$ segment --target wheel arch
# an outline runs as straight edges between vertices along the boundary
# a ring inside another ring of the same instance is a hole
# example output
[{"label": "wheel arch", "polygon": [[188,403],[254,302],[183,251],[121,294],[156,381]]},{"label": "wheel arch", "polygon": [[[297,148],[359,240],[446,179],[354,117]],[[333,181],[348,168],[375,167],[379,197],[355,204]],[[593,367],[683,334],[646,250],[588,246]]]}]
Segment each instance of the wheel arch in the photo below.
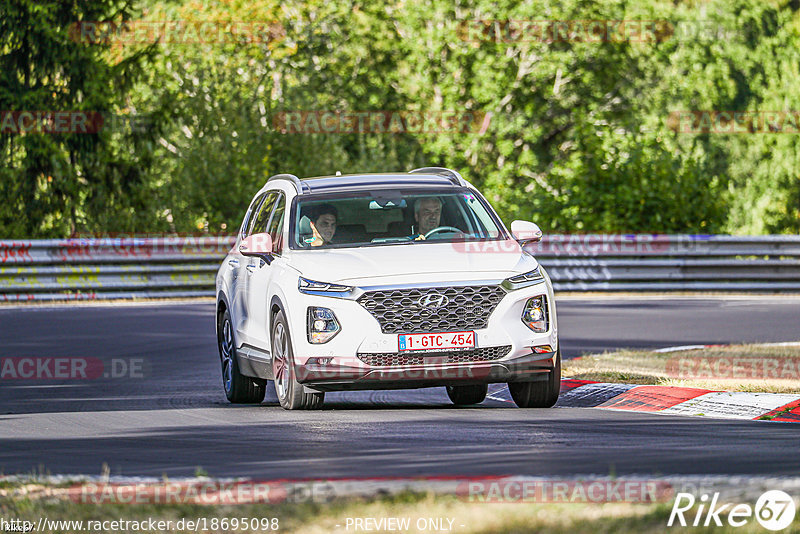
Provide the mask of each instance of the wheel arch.
[{"label": "wheel arch", "polygon": [[281,299],[278,295],[273,295],[270,301],[269,310],[269,321],[268,325],[270,336],[271,337],[275,319],[276,316],[279,311],[282,311],[287,322],[287,327],[289,321],[287,313],[284,305]]},{"label": "wheel arch", "polygon": [[224,292],[220,290],[217,296],[216,302],[215,323],[215,332],[218,338],[219,335],[219,326],[221,317],[225,311],[231,309],[227,297]]}]

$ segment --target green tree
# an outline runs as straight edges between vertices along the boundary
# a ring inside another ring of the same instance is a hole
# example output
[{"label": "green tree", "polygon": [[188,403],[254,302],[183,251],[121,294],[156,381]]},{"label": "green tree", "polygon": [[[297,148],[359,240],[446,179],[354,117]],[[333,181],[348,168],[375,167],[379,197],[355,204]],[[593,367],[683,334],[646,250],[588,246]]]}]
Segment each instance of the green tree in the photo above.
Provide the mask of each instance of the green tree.
[{"label": "green tree", "polygon": [[[6,237],[71,235],[76,232],[109,230],[130,231],[148,228],[151,223],[152,199],[149,188],[151,177],[148,173],[153,141],[153,133],[104,127],[99,133],[3,133],[0,137],[0,151],[3,161],[0,171],[0,233]],[[101,114],[107,122],[113,115],[125,110],[126,96],[134,84],[152,50],[144,49],[113,62],[108,56],[109,44],[81,42],[70,30],[77,21],[125,20],[133,14],[128,2],[113,0],[70,2],[27,0],[6,0],[0,7],[0,111],[82,111]]]},{"label": "green tree", "polygon": [[166,202],[162,214],[169,212],[172,229],[179,231],[208,230],[216,233],[236,226],[249,199],[271,174],[290,172],[302,177],[345,172],[369,172],[409,168],[424,161],[423,151],[417,139],[409,135],[328,134],[310,133],[283,134],[275,128],[276,113],[304,110],[331,110],[352,111],[408,108],[406,98],[397,92],[395,80],[403,57],[396,45],[397,35],[388,7],[391,3],[352,4],[304,2],[287,6],[271,0],[262,0],[246,4],[196,5],[157,4],[147,17],[168,20],[278,22],[285,30],[284,37],[253,42],[213,42],[161,46],[161,56],[139,96],[142,107],[169,105],[173,115],[160,141],[159,164]]}]

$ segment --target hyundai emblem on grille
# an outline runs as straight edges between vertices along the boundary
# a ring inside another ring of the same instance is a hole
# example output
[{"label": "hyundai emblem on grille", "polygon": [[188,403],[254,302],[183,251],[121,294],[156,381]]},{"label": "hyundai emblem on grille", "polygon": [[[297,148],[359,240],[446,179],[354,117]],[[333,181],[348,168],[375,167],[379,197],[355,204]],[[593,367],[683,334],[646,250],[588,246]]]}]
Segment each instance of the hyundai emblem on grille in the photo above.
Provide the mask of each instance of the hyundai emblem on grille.
[{"label": "hyundai emblem on grille", "polygon": [[449,300],[445,295],[438,293],[429,293],[423,297],[418,300],[418,304],[422,307],[429,308],[442,308],[448,304]]}]

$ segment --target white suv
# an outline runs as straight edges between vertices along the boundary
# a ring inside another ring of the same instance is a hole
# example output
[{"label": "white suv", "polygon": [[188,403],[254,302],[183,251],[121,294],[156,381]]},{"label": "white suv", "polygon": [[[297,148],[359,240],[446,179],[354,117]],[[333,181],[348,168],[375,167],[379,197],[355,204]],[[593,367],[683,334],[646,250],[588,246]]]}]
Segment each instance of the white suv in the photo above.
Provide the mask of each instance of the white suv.
[{"label": "white suv", "polygon": [[561,372],[555,303],[549,275],[521,245],[541,239],[541,231],[533,222],[513,221],[510,234],[483,196],[456,172],[445,168],[422,168],[407,173],[331,176],[301,180],[288,173],[271,177],[250,203],[235,244],[222,263],[216,278],[216,326],[226,398],[235,403],[257,403],[263,400],[268,381],[273,381],[280,404],[287,409],[321,408],[326,391],[445,386],[450,399],[459,406],[483,402],[489,383],[507,383],[514,402],[521,407],[551,407],[558,400]]}]

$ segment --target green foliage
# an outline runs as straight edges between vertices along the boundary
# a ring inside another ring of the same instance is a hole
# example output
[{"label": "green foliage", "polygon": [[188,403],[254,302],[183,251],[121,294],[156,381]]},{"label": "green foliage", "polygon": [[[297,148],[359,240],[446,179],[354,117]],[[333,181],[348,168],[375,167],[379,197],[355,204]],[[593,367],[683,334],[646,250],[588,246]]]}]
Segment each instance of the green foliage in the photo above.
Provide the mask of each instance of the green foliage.
[{"label": "green foliage", "polygon": [[[249,199],[269,175],[289,171],[300,176],[407,169],[424,165],[450,165],[483,190],[505,219],[532,219],[549,232],[698,232],[767,233],[800,231],[800,157],[796,134],[722,134],[679,131],[671,114],[688,110],[800,111],[800,20],[797,2],[740,0],[676,3],[660,0],[529,2],[510,0],[430,0],[346,2],[256,0],[216,3],[194,0],[147,0],[135,11],[124,1],[76,2],[11,0],[0,7],[0,110],[93,110],[147,116],[149,128],[143,132],[102,132],[96,135],[0,135],[0,199],[0,236],[65,236],[77,231],[228,232],[237,224]],[[282,133],[275,127],[277,113],[301,110],[435,110],[491,113],[485,132],[440,134]],[[65,29],[76,20],[124,20],[137,17],[146,20],[279,22],[286,34],[260,42],[219,42],[89,46],[70,40]],[[668,20],[674,31],[643,41],[490,39],[477,33],[480,20]]]},{"label": "green foliage", "polygon": [[[153,135],[104,127],[100,133],[91,135],[67,133],[49,134],[0,134],[0,152],[4,161],[0,171],[0,233],[5,237],[51,237],[68,235],[87,229],[111,229],[127,231],[150,227],[152,220],[149,213],[155,192],[149,189],[148,168],[152,157]],[[152,49],[144,49],[112,63],[103,55],[107,47],[81,45],[70,34],[70,25],[79,20],[101,20],[113,13],[123,21],[133,15],[127,2],[112,0],[71,3],[30,0],[8,0],[0,8],[0,29],[2,52],[0,56],[0,110],[36,111],[84,111],[101,114],[108,120],[111,115],[125,112],[125,96],[136,83],[143,66],[152,55]]]}]

